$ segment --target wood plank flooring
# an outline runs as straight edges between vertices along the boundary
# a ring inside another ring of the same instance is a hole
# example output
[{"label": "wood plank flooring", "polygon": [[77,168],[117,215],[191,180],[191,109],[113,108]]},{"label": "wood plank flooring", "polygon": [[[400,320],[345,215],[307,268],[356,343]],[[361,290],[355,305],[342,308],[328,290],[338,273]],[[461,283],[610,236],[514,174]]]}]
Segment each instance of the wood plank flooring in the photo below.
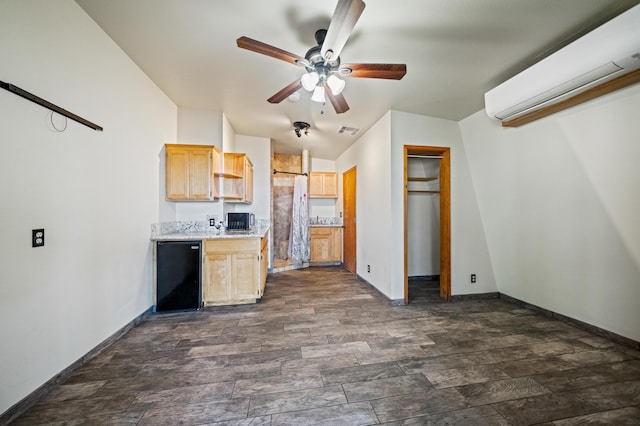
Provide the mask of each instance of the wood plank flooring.
[{"label": "wood plank flooring", "polygon": [[564,426],[589,424],[640,425],[640,352],[499,299],[441,303],[436,287],[421,282],[411,283],[411,304],[392,308],[370,288],[340,268],[309,268],[270,275],[263,301],[255,305],[209,308],[198,312],[153,315],[83,367],[13,423],[17,425],[300,425],[523,425],[538,424]]}]

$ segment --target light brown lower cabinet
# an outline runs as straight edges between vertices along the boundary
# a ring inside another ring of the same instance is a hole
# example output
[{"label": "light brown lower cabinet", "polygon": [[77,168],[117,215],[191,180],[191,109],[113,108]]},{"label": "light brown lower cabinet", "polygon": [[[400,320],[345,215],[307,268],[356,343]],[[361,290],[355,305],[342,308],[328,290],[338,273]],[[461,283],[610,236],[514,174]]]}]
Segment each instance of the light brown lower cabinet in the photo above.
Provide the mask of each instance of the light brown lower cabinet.
[{"label": "light brown lower cabinet", "polygon": [[340,264],[342,261],[342,227],[311,227],[310,238],[310,264]]},{"label": "light brown lower cabinet", "polygon": [[267,258],[268,236],[260,238],[237,238],[204,240],[203,271],[203,278],[202,285],[204,306],[209,306],[254,303],[263,296],[267,278],[268,262]]}]

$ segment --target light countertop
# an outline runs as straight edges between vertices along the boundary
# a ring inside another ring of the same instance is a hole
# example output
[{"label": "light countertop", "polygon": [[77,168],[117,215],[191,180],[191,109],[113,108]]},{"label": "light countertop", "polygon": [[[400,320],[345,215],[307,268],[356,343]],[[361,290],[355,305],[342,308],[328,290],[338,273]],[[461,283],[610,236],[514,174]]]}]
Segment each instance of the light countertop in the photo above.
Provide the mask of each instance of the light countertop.
[{"label": "light countertop", "polygon": [[228,239],[232,238],[237,239],[242,239],[261,238],[265,236],[269,230],[269,226],[257,226],[247,231],[226,231],[221,229],[219,233],[214,227],[211,231],[196,230],[190,231],[179,231],[163,234],[155,235],[151,237],[151,241],[170,241],[193,240],[218,239]]}]

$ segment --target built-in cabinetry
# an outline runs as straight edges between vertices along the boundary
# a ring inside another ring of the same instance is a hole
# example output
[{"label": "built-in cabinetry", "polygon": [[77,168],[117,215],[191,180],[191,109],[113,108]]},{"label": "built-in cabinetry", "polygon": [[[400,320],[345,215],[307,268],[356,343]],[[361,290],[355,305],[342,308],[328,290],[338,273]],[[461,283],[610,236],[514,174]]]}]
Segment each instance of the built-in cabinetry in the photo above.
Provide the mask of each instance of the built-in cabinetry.
[{"label": "built-in cabinetry", "polygon": [[225,202],[245,203],[249,204],[253,202],[253,166],[247,155],[242,153],[224,153],[224,172],[220,174],[223,179],[223,191],[222,196]]},{"label": "built-in cabinetry", "polygon": [[167,144],[165,148],[166,154],[166,199],[174,201],[211,201],[219,198],[217,181],[214,175],[220,170],[220,151],[214,146]]},{"label": "built-in cabinetry", "polygon": [[268,235],[261,238],[225,238],[204,240],[203,257],[203,273],[202,282],[204,306],[255,303],[256,299],[260,299],[263,295],[266,283],[268,263],[267,255],[268,245]]},{"label": "built-in cabinetry", "polygon": [[310,198],[337,198],[338,187],[337,180],[337,174],[334,172],[309,172],[309,194]]},{"label": "built-in cabinetry", "polygon": [[310,227],[310,264],[340,264],[342,261],[342,227],[336,226],[324,226],[320,227]]},{"label": "built-in cabinetry", "polygon": [[[168,144],[165,146],[166,156],[166,199],[173,201],[210,201],[223,198],[225,202],[242,203],[249,204],[253,202],[253,166],[247,155],[243,153],[227,153],[221,154],[217,147],[204,145]],[[222,180],[222,195],[220,192]]]}]

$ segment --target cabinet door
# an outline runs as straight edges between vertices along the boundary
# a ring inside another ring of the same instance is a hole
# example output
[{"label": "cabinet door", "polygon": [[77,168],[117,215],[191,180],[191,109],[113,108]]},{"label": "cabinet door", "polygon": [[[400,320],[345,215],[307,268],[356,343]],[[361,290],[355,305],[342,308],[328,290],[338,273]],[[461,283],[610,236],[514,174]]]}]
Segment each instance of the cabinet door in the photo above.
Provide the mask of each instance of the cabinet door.
[{"label": "cabinet door", "polygon": [[194,149],[189,152],[189,173],[190,177],[189,182],[189,187],[190,191],[189,198],[195,200],[208,200],[213,199],[212,188],[212,148],[205,148],[201,149]]},{"label": "cabinet door", "polygon": [[230,300],[231,296],[230,291],[230,278],[232,273],[231,256],[223,254],[205,254],[204,258],[203,279],[203,301],[205,305],[209,304],[213,304]]},{"label": "cabinet door", "polygon": [[244,183],[245,187],[244,189],[245,193],[244,200],[247,203],[253,203],[253,168],[251,163],[247,159],[245,163],[245,170]]},{"label": "cabinet door", "polygon": [[337,174],[334,172],[310,172],[309,177],[309,196],[312,198],[337,198]]},{"label": "cabinet door", "polygon": [[309,172],[309,197],[318,197],[322,196],[323,192],[323,177],[321,173],[315,172]]},{"label": "cabinet door", "polygon": [[324,197],[333,198],[337,198],[337,174],[330,172],[324,174],[323,181],[323,193]]},{"label": "cabinet door", "polygon": [[310,260],[312,262],[325,262],[329,261],[330,255],[330,246],[331,232],[329,228],[311,228],[311,235]]},{"label": "cabinet door", "polygon": [[222,164],[220,151],[215,147],[213,147],[212,158],[212,167],[213,167],[212,171],[213,175],[213,195],[214,199],[218,199],[220,196],[220,183],[222,171]]},{"label": "cabinet door", "polygon": [[260,296],[264,295],[264,290],[266,285],[266,281],[268,273],[268,237],[264,236],[261,241],[260,266]]},{"label": "cabinet door", "polygon": [[166,153],[166,198],[169,200],[194,201],[214,199],[212,184],[213,180],[213,154],[216,147],[208,146],[184,145],[184,146],[172,144],[170,145],[165,145]]},{"label": "cabinet door", "polygon": [[183,149],[172,149],[168,147],[166,149],[166,198],[182,200],[188,199],[189,194],[188,190],[189,182],[189,156],[187,151]]},{"label": "cabinet door", "polygon": [[253,299],[258,299],[259,277],[259,266],[258,255],[255,253],[240,253],[231,255],[232,261],[232,266],[233,274],[231,287],[233,292],[232,297],[234,300]]},{"label": "cabinet door", "polygon": [[333,227],[335,228],[331,228],[330,248],[330,252],[329,256],[331,261],[338,262],[342,262],[342,229],[338,227]]}]

